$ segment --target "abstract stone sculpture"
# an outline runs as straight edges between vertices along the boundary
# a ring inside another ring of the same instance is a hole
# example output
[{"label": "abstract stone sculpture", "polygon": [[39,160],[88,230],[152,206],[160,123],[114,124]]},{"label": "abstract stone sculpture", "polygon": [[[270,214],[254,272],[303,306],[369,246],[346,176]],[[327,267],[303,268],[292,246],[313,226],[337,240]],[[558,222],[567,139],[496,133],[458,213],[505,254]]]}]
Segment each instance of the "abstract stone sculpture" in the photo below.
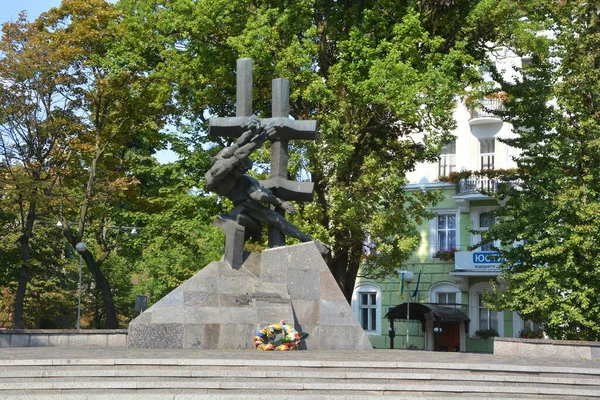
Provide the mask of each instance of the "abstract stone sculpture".
[{"label": "abstract stone sculpture", "polygon": [[[289,81],[285,79],[274,79],[272,85],[273,95],[272,106],[273,118],[260,120],[251,114],[252,102],[252,59],[239,59],[237,65],[237,102],[236,117],[224,118],[211,118],[209,125],[209,133],[214,136],[237,137],[237,141],[232,145],[221,150],[213,160],[213,165],[205,176],[208,188],[220,195],[227,197],[233,202],[235,207],[229,213],[219,216],[214,223],[226,232],[225,259],[236,270],[243,262],[243,243],[250,238],[259,238],[262,229],[261,222],[269,225],[269,247],[285,246],[285,236],[293,237],[305,242],[314,241],[311,237],[303,233],[285,219],[285,212],[294,213],[295,207],[289,200],[312,201],[313,187],[312,183],[291,181],[287,179],[288,141],[298,139],[314,140],[316,136],[316,122],[289,120]],[[253,166],[249,155],[264,144],[265,140],[271,140],[271,178],[261,183],[245,173]],[[330,250],[320,242],[314,242],[324,255]],[[266,207],[260,203],[266,203],[274,208]]]},{"label": "abstract stone sculpture", "polygon": [[[313,183],[287,180],[287,143],[291,140],[314,140],[316,136],[316,122],[289,120],[289,82],[284,79],[274,79],[273,84],[273,118],[259,119],[251,115],[252,84],[251,59],[240,59],[238,65],[237,116],[232,118],[212,118],[208,126],[211,135],[237,138],[235,143],[219,151],[206,175],[207,186],[213,191],[234,201],[234,209],[216,219],[215,224],[226,231],[225,254],[223,260],[210,263],[168,295],[156,302],[129,324],[128,346],[146,348],[253,349],[255,332],[267,325],[282,320],[292,324],[297,331],[310,335],[302,343],[302,349],[349,350],[370,350],[371,345],[323,258],[328,248],[300,231],[285,219],[284,214],[295,210],[290,201],[311,201],[313,192]],[[271,141],[272,164],[270,179],[260,182],[245,174],[251,166],[249,155],[267,140]],[[243,247],[247,237],[260,234],[262,223],[269,224],[269,249],[244,258]],[[285,247],[285,235],[297,238],[305,243]]]}]

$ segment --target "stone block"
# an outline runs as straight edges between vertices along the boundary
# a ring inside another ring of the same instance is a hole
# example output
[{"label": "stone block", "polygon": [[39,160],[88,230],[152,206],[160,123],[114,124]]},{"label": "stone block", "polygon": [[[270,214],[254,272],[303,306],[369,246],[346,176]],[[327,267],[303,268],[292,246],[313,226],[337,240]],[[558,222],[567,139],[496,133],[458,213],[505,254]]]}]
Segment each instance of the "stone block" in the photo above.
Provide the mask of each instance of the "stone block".
[{"label": "stone block", "polygon": [[178,288],[168,294],[159,301],[152,306],[153,309],[167,307],[180,307],[184,305],[184,294],[180,287]]},{"label": "stone block", "polygon": [[183,291],[188,292],[198,291],[209,292],[215,293],[218,292],[218,280],[219,282],[217,262],[213,262],[204,268],[202,270],[187,281],[183,283],[180,287]]},{"label": "stone block", "polygon": [[243,303],[239,301],[239,295],[230,293],[220,293],[216,295],[218,300],[215,306],[222,307],[234,307],[238,306],[241,307],[245,306],[249,306],[249,303]]},{"label": "stone block", "polygon": [[184,327],[184,331],[183,348],[217,348],[219,336],[219,324],[186,324]]},{"label": "stone block", "polygon": [[28,347],[29,345],[29,338],[30,338],[28,334],[21,334],[13,333],[11,336],[10,343],[10,347]]},{"label": "stone block", "polygon": [[78,333],[76,334],[69,335],[69,342],[68,346],[71,347],[84,347],[88,346],[87,335],[82,333]]},{"label": "stone block", "polygon": [[187,307],[215,307],[219,305],[219,298],[218,293],[214,292],[200,291],[184,291],[183,294],[183,304]]},{"label": "stone block", "polygon": [[219,316],[218,323],[223,324],[251,324],[253,325],[257,323],[257,312],[255,308],[241,307],[219,307]]},{"label": "stone block", "polygon": [[90,346],[107,346],[108,339],[107,336],[109,334],[88,334],[87,337],[87,345]]},{"label": "stone block", "polygon": [[184,324],[154,324],[142,325],[129,325],[128,347],[149,348],[158,348],[169,349],[167,348],[179,349],[183,348]]},{"label": "stone block", "polygon": [[158,307],[152,307],[152,323],[159,324],[184,323],[184,312],[185,308],[182,301],[180,306]]},{"label": "stone block", "polygon": [[292,299],[292,303],[295,320],[297,325],[306,326],[315,326],[319,324],[320,318],[319,308],[320,304],[320,300],[296,299]]},{"label": "stone block", "polygon": [[53,334],[49,335],[49,340],[48,345],[50,346],[63,347],[67,347],[69,342],[69,335],[67,334]]},{"label": "stone block", "polygon": [[0,348],[6,348],[10,347],[10,341],[11,335],[9,334],[0,334]]},{"label": "stone block", "polygon": [[200,308],[186,307],[184,315],[184,319],[186,323],[197,324],[218,324],[220,319],[220,311],[219,307],[204,307]]},{"label": "stone block", "polygon": [[339,300],[346,301],[344,296],[333,276],[330,271],[324,271],[320,273],[320,299],[331,300]]},{"label": "stone block", "polygon": [[49,342],[48,334],[35,333],[30,335],[29,346],[32,347],[44,347],[48,346]]},{"label": "stone block", "polygon": [[329,350],[369,350],[373,348],[367,336],[360,327],[352,327],[329,325],[321,325],[320,338],[319,344],[321,348]]},{"label": "stone block", "polygon": [[257,278],[260,276],[261,266],[261,253],[255,252],[249,253],[244,263],[242,269],[247,270],[253,277]]},{"label": "stone block", "polygon": [[287,274],[288,266],[286,257],[282,257],[282,248],[275,249],[269,249],[262,252],[261,257],[261,265],[259,278],[261,282],[275,283],[282,284],[286,284],[287,280]]},{"label": "stone block", "polygon": [[246,276],[235,277],[225,276],[221,276],[218,282],[218,286],[217,293],[231,293],[235,294],[251,292],[255,289],[252,279]]},{"label": "stone block", "polygon": [[321,329],[320,325],[303,325],[301,330],[298,330],[298,327],[294,327],[300,332],[308,333],[308,337],[304,339],[300,348],[302,350],[322,350],[325,348],[320,347],[321,337]]},{"label": "stone block", "polygon": [[152,319],[152,313],[151,308],[150,308],[141,313],[139,316],[134,319],[131,323],[138,324],[142,324],[151,323]]},{"label": "stone block", "polygon": [[319,315],[320,325],[333,325],[345,327],[349,326],[352,327],[357,327],[358,323],[354,314],[346,301],[328,300],[320,300]]},{"label": "stone block", "polygon": [[290,267],[290,268],[323,271],[327,271],[329,270],[316,246],[311,242],[292,246],[287,246],[287,257]]},{"label": "stone block", "polygon": [[253,341],[257,326],[254,324],[231,323],[233,324],[221,324],[219,336],[218,348],[223,349],[249,349],[254,348],[254,343]]},{"label": "stone block", "polygon": [[269,324],[273,323],[277,323],[282,320],[289,324],[294,325],[294,319],[292,309],[290,303],[277,307],[261,307],[256,310],[256,320],[258,324],[261,328]]},{"label": "stone block", "polygon": [[320,272],[315,270],[311,270],[289,269],[287,278],[288,290],[291,298],[310,299],[315,300],[320,298]]},{"label": "stone block", "polygon": [[107,337],[107,346],[110,347],[122,347],[127,345],[127,335],[125,334],[108,334]]}]

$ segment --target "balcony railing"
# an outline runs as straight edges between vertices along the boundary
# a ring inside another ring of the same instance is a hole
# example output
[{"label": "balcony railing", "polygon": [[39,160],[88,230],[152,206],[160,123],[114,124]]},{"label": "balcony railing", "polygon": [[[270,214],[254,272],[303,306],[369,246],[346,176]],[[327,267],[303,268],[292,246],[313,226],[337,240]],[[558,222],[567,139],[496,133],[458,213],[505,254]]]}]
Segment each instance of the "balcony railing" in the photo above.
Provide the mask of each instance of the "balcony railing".
[{"label": "balcony railing", "polygon": [[473,125],[489,122],[499,121],[500,119],[497,113],[505,110],[504,103],[501,98],[485,98],[477,101],[469,107],[470,117],[470,124]]},{"label": "balcony railing", "polygon": [[461,179],[455,183],[456,193],[461,195],[468,194],[473,194],[480,193],[484,194],[489,193],[497,193],[510,188],[518,187],[519,182],[515,181],[502,181],[496,178],[489,178],[486,176],[472,176],[470,177]]}]

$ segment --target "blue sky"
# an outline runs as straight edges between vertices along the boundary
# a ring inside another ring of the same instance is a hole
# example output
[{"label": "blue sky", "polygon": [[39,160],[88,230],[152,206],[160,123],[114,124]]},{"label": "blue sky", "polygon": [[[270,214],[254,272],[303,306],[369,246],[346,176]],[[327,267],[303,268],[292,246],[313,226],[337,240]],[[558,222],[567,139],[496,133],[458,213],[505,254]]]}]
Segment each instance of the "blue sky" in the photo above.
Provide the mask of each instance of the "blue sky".
[{"label": "blue sky", "polygon": [[[0,0],[0,24],[5,22],[14,21],[18,18],[19,13],[24,10],[26,11],[28,20],[33,20],[38,17],[41,13],[49,10],[50,8],[59,6],[62,0]],[[162,163],[171,162],[177,159],[176,154],[168,150],[161,151],[156,154],[157,159]]]},{"label": "blue sky", "polygon": [[29,21],[38,17],[41,13],[48,10],[53,7],[58,7],[62,1],[59,0],[0,0],[0,23],[11,21],[15,21],[22,10],[26,10]]}]

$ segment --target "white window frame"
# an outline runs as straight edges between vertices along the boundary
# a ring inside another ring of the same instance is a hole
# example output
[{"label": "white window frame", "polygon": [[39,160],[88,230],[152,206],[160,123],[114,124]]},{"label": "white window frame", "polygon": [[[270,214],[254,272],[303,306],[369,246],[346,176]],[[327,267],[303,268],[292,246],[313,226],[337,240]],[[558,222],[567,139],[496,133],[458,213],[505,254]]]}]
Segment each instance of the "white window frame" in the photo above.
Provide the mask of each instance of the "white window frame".
[{"label": "white window frame", "polygon": [[[457,169],[456,161],[457,157],[456,152],[456,140],[452,143],[447,144],[443,147],[439,157],[438,166],[438,176],[446,176],[453,172]],[[454,153],[446,152],[452,149],[453,146]],[[442,169],[444,170],[442,173]]]},{"label": "white window frame", "polygon": [[[479,230],[484,231],[488,228],[480,228],[480,218],[481,214],[485,214],[493,211],[497,207],[493,207],[477,208],[473,207],[471,210],[471,228],[474,230]],[[471,234],[471,246],[475,246],[481,242],[481,234]],[[496,247],[500,247],[500,241],[496,240],[492,243]],[[474,251],[483,251],[480,246]]]},{"label": "white window frame", "polygon": [[[479,295],[485,292],[491,292],[491,285],[487,282],[481,282],[471,286],[469,293],[469,317],[471,320],[469,328],[471,338],[476,336],[475,332],[480,329],[479,324]],[[504,314],[502,311],[498,311],[498,333],[500,337],[504,336]]]},{"label": "white window frame", "polygon": [[429,295],[430,303],[437,303],[439,293],[455,293],[456,297],[456,304],[462,304],[462,294],[457,285],[447,282],[440,282],[431,286],[429,290]]},{"label": "white window frame", "polygon": [[437,214],[430,222],[430,234],[429,232],[430,253],[432,258],[435,255],[439,249],[438,236],[438,216],[443,215],[455,215],[455,219],[456,223],[455,228],[456,232],[455,241],[455,249],[460,250],[460,209],[437,209],[432,211]]},{"label": "white window frame", "polygon": [[[495,160],[496,142],[495,138],[490,138],[488,139],[484,139],[480,140],[480,147],[479,145],[480,153],[479,161],[481,170],[486,169],[494,169],[496,166]],[[493,152],[482,152],[481,149],[484,144],[484,142],[488,142],[493,143]],[[486,167],[484,169],[483,161],[484,157],[488,157],[488,163],[486,163]],[[491,167],[489,161],[491,156]]]},{"label": "white window frame", "polygon": [[381,335],[381,322],[382,316],[381,311],[382,303],[382,292],[380,286],[368,282],[357,284],[354,289],[351,304],[352,309],[361,327],[362,327],[361,317],[362,318],[360,299],[360,293],[376,293],[376,301],[375,314],[376,326],[374,331],[364,330],[365,334],[370,335]]}]

